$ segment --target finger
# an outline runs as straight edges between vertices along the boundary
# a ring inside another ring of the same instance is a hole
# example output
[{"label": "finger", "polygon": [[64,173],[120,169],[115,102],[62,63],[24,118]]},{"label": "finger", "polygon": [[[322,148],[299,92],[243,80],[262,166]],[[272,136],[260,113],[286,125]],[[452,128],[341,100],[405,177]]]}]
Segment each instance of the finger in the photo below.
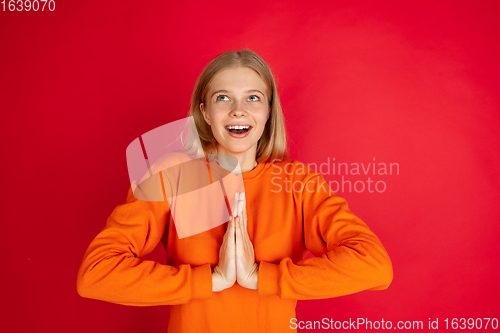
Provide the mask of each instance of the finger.
[{"label": "finger", "polygon": [[[245,203],[244,200],[240,199],[239,203],[238,208],[239,211],[237,212],[239,213],[238,216],[242,217],[243,215],[243,211]],[[241,218],[240,221],[241,223]]]},{"label": "finger", "polygon": [[231,216],[234,217],[235,217],[235,206],[237,202],[237,198],[238,194],[236,191],[234,198],[234,200],[231,206]]},{"label": "finger", "polygon": [[239,220],[241,228],[242,228],[244,232],[247,224],[246,221],[246,204],[245,193],[243,192],[241,192],[239,198],[240,198],[239,205],[239,212],[240,220]]},{"label": "finger", "polygon": [[[236,245],[237,251],[238,253],[238,249],[243,250],[243,238],[241,224],[241,219],[242,218],[238,217],[236,219],[236,231],[235,229],[236,235]],[[239,253],[240,255],[242,254],[240,253]]]},{"label": "finger", "polygon": [[246,203],[245,194],[245,192],[240,192],[240,197],[239,195],[240,201],[240,216],[242,216],[242,213]]},{"label": "finger", "polygon": [[248,222],[247,215],[246,198],[244,201],[244,208],[242,213],[243,217],[244,224],[243,229],[245,234],[248,234]]},{"label": "finger", "polygon": [[233,204],[231,212],[233,217],[233,218],[237,216],[237,208],[238,204],[239,194],[237,191],[235,194],[235,198]]},{"label": "finger", "polygon": [[228,224],[227,233],[230,234],[231,232],[232,225],[233,221],[233,217],[231,216],[229,216],[229,220]]},{"label": "finger", "polygon": [[233,217],[231,217],[230,224],[231,222],[230,226],[231,230],[230,231],[230,235],[232,244],[234,244],[235,240],[235,218]]},{"label": "finger", "polygon": [[233,238],[232,236],[233,244],[233,250],[232,248],[233,253],[233,257],[236,262],[237,258],[237,246],[238,248],[237,231],[238,217],[237,217],[233,219]]},{"label": "finger", "polygon": [[240,220],[239,218],[240,228],[241,228],[243,232],[245,232],[245,228],[246,224],[244,215],[245,207],[244,208],[245,203],[244,201],[240,201]]},{"label": "finger", "polygon": [[[238,199],[239,197],[238,207],[237,209],[238,213],[237,215],[241,217],[242,207],[243,203],[243,192],[239,192],[239,196]],[[241,223],[241,218],[240,218],[238,222]]]}]

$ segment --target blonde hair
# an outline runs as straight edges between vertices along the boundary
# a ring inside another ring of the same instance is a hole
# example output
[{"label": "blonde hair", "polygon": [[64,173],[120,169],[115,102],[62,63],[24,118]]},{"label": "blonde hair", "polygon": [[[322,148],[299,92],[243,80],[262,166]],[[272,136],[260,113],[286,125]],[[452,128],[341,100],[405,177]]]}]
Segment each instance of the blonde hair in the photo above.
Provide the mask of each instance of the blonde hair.
[{"label": "blonde hair", "polygon": [[[257,163],[264,162],[269,160],[280,159],[288,156],[287,142],[284,118],[279,98],[275,81],[272,73],[269,67],[261,57],[254,52],[248,49],[242,49],[238,51],[228,51],[221,54],[212,60],[202,71],[197,80],[192,94],[189,115],[193,117],[194,123],[199,136],[199,140],[194,138],[188,139],[185,146],[189,153],[196,156],[202,156],[205,154],[216,154],[216,140],[209,125],[205,121],[200,108],[200,103],[204,103],[207,88],[213,77],[222,69],[240,67],[247,67],[256,71],[264,81],[267,87],[269,96],[268,97],[270,114],[265,126],[262,136],[258,142],[256,156]],[[190,133],[195,132],[191,130]]]}]

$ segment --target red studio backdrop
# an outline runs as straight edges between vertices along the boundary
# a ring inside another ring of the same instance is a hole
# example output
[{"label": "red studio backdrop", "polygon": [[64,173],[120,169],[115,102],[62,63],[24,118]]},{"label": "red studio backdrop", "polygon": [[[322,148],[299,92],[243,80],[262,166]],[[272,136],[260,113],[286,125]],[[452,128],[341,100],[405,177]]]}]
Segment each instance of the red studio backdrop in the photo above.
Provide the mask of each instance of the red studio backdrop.
[{"label": "red studio backdrop", "polygon": [[[438,330],[452,330],[452,320],[471,319],[485,331],[486,317],[499,319],[500,153],[499,75],[500,5],[499,1],[262,1],[242,2],[170,1],[54,0],[54,7],[27,11],[27,3],[16,2],[17,9],[9,8],[10,0],[0,3],[0,97],[2,177],[0,234],[2,299],[1,332],[166,332],[169,316],[169,306],[139,307],[124,306],[80,297],[76,290],[76,275],[85,251],[115,207],[125,202],[129,182],[125,151],[128,144],[145,132],[187,116],[192,91],[198,74],[211,59],[224,51],[250,48],[264,58],[275,74],[289,134],[291,158],[316,165],[337,194],[346,198],[350,208],[378,235],[393,261],[394,279],[388,290],[363,292],[338,298],[297,302],[297,319],[304,322],[329,318],[342,321],[364,318],[372,322],[391,321],[394,327],[400,320],[408,327],[421,320],[425,331],[438,319]],[[165,263],[165,251],[160,244],[146,259]],[[492,318],[487,330],[496,326]]]}]

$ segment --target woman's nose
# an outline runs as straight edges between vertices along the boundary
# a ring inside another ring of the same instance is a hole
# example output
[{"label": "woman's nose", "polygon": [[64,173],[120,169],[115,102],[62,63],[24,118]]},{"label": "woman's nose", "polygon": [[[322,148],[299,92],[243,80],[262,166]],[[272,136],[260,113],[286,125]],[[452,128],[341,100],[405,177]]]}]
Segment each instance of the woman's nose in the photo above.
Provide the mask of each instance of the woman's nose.
[{"label": "woman's nose", "polygon": [[247,112],[244,106],[243,102],[239,101],[235,101],[233,109],[231,111],[230,115],[233,116],[242,116],[246,115]]}]

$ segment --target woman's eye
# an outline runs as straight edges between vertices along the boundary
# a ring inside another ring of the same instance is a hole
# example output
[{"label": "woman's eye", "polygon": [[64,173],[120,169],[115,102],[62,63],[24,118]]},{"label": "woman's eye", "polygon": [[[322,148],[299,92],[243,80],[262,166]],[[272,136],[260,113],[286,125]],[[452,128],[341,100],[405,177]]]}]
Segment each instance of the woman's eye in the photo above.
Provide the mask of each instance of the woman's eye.
[{"label": "woman's eye", "polygon": [[[251,95],[249,98],[253,101],[255,101],[259,100],[259,97],[255,95]],[[251,99],[254,98],[256,99]]]},{"label": "woman's eye", "polygon": [[226,95],[218,95],[216,98],[216,100],[221,100],[220,97],[228,98],[227,97]]}]

